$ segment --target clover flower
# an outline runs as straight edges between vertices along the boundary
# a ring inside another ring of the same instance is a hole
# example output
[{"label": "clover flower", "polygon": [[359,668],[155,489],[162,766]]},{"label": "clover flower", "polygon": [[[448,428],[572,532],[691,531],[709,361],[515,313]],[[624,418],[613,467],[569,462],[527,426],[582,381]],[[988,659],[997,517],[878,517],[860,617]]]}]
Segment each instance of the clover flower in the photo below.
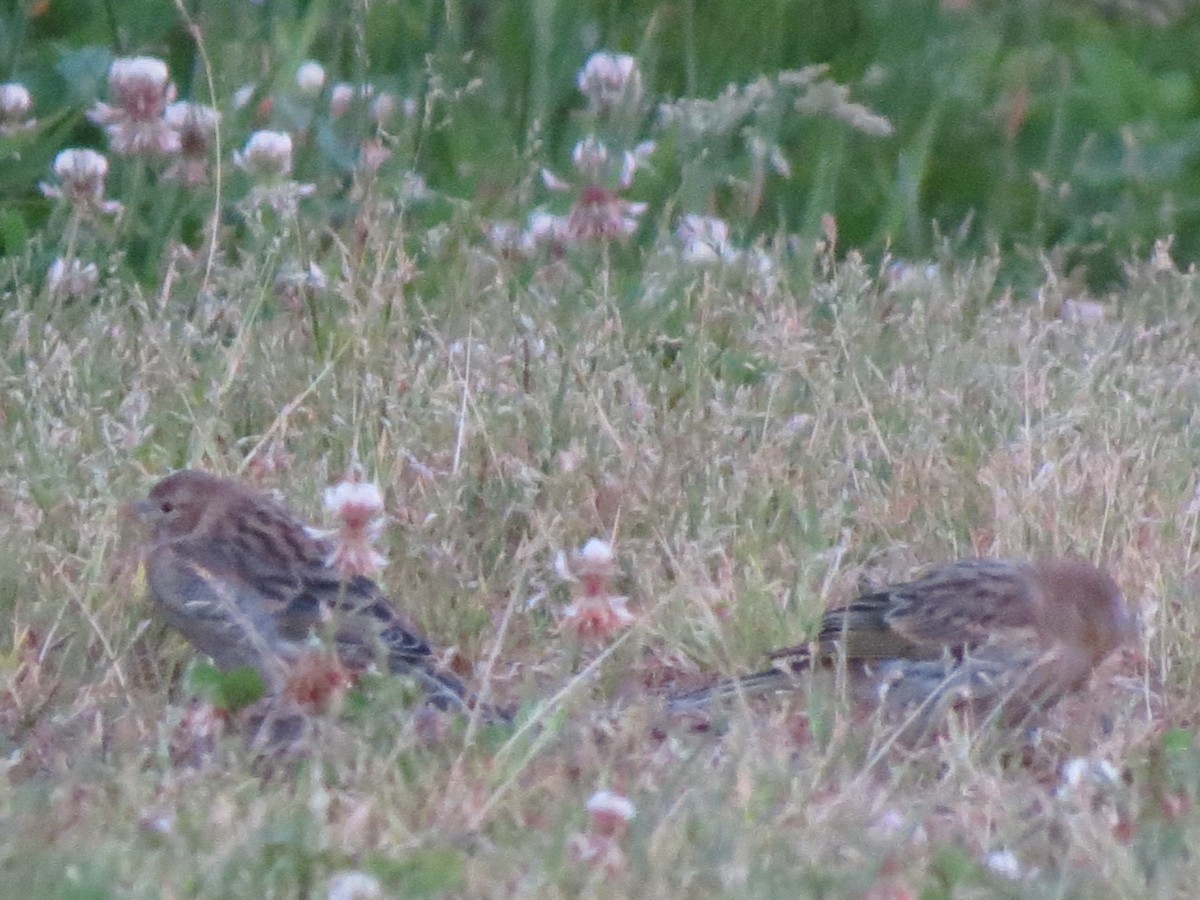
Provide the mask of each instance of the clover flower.
[{"label": "clover flower", "polygon": [[165,108],[175,99],[175,87],[170,81],[166,63],[154,57],[125,57],[114,60],[109,71],[108,85],[112,104],[98,102],[87,114],[88,120],[105,127],[112,151],[120,155],[171,155],[180,152],[180,136],[164,119]]},{"label": "clover flower", "polygon": [[631,55],[598,51],[590,56],[577,77],[577,86],[587,99],[589,107],[596,114],[605,114],[616,109],[636,109],[642,101],[642,77],[636,61]]},{"label": "clover flower", "polygon": [[98,213],[102,215],[117,215],[123,207],[119,202],[104,199],[108,162],[105,156],[91,149],[69,148],[58,153],[53,164],[53,170],[59,185],[40,183],[40,190],[45,197],[67,201],[81,213]]},{"label": "clover flower", "polygon": [[21,83],[0,83],[0,135],[7,137],[33,128],[37,121],[28,115],[32,107],[32,98],[27,88]]},{"label": "clover flower", "polygon": [[387,560],[374,546],[382,535],[384,526],[383,497],[378,487],[372,483],[348,479],[326,490],[324,497],[324,508],[341,521],[332,539],[333,550],[328,562],[330,566],[346,576],[371,576],[379,572],[386,564]]},{"label": "clover flower", "polygon": [[563,626],[579,640],[605,641],[637,620],[627,608],[628,597],[614,594],[611,583],[618,573],[611,546],[607,542],[593,538],[586,542],[584,546],[568,555],[560,552],[555,562],[556,573],[570,583],[575,600],[562,611]]}]

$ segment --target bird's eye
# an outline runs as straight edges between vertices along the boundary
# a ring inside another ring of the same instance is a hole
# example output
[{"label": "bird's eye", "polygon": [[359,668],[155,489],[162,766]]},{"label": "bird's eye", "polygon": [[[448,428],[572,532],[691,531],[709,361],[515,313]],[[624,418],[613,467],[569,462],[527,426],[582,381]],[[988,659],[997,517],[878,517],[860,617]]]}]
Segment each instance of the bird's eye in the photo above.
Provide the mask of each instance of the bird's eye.
[{"label": "bird's eye", "polygon": [[172,512],[174,508],[173,504],[169,501],[163,501],[160,506],[161,511],[165,514],[168,514]]}]

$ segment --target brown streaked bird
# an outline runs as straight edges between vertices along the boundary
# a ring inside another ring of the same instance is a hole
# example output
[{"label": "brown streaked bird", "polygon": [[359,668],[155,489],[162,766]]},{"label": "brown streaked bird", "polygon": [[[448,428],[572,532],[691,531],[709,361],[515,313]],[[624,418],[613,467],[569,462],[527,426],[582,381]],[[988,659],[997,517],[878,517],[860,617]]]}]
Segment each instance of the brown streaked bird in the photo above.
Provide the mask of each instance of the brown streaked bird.
[{"label": "brown streaked bird", "polygon": [[[1015,722],[1085,684],[1093,669],[1134,634],[1133,620],[1113,579],[1084,560],[1069,559],[1033,562],[982,559],[966,559],[934,567],[919,579],[879,589],[826,612],[814,641],[770,653],[774,668],[671,698],[669,705],[675,712],[698,708],[714,699],[752,695],[797,687],[797,675],[815,667],[834,667],[842,660],[862,698],[882,702],[888,712],[925,708],[925,713],[964,701],[975,707],[999,710],[1006,721]],[[923,713],[924,724],[934,718]]]},{"label": "brown streaked bird", "polygon": [[[328,564],[333,546],[310,531],[291,511],[266,494],[233,480],[194,470],[183,470],[161,480],[132,509],[153,531],[146,555],[146,572],[151,600],[166,621],[223,670],[249,665],[259,671],[271,693],[281,692],[312,634],[329,636],[342,665],[359,672],[376,663],[392,673],[411,675],[439,708],[474,708],[476,700],[456,677],[438,667],[428,642],[415,632],[373,581],[363,576],[344,577]],[[507,718],[503,712],[481,707],[484,718]]]}]

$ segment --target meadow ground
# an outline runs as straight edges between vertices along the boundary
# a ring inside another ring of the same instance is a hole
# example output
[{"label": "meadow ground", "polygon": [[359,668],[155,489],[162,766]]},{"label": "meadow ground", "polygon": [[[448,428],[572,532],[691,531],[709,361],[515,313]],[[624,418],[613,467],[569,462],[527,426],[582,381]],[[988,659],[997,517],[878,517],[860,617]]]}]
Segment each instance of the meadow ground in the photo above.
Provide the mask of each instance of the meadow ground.
[{"label": "meadow ground", "polygon": [[[316,39],[338,6],[203,5],[209,31],[164,25],[179,72],[157,58],[119,59],[93,44],[19,43],[34,89],[0,85],[1,188],[22,199],[0,209],[0,601],[10,631],[0,645],[0,894],[43,898],[552,897],[1194,897],[1200,872],[1197,558],[1200,529],[1200,306],[1186,254],[1165,239],[1089,295],[1059,248],[1010,279],[1011,254],[975,255],[954,238],[921,263],[853,249],[825,204],[855,181],[886,228],[929,221],[915,195],[937,148],[919,121],[877,158],[895,202],[875,203],[861,158],[894,128],[815,67],[723,87],[716,99],[651,97],[632,56],[601,58],[591,82],[557,46],[560,31],[582,48],[589,27],[538,31],[534,43],[565,79],[504,84],[488,59],[403,47],[422,90],[405,100],[403,80],[339,83],[296,55],[323,48],[365,79],[373,10],[397,16],[398,4],[354,4],[338,49]],[[405,679],[370,676],[319,716],[286,755],[248,746],[230,689],[151,614],[127,503],[184,465],[238,477],[278,494],[317,526],[333,526],[322,492],[351,474],[380,486],[386,507],[381,584],[465,680],[518,711],[510,728],[423,710]],[[810,637],[823,611],[868,584],[958,556],[1046,557],[1076,554],[1110,570],[1140,619],[1140,636],[1028,732],[954,719],[926,746],[900,746],[894,723],[861,716],[834,689],[727,705],[702,724],[665,714],[665,696],[761,666],[766,651]],[[518,83],[538,103],[506,156],[489,101]],[[929,15],[984,40],[991,21],[945,3]],[[1060,199],[1078,195],[1013,160],[1007,176]],[[807,203],[798,232],[774,219],[784,183]],[[571,158],[544,159],[541,128],[553,125]],[[1026,110],[1017,93],[1004,123],[1017,136]],[[170,104],[185,74],[190,98],[221,107]],[[64,5],[31,4],[29,28]],[[791,128],[811,137],[821,152],[797,152]],[[122,6],[105,5],[117,38]],[[238,39],[247,22],[269,38]]]},{"label": "meadow ground", "polygon": [[[604,254],[532,263],[495,252],[468,234],[407,236],[381,218],[313,301],[270,290],[273,259],[181,261],[156,293],[105,281],[92,301],[52,303],[46,291],[18,288],[4,317],[3,593],[14,636],[4,663],[3,881],[44,897],[319,897],[348,872],[367,873],[386,896],[1187,896],[1194,881],[1200,751],[1195,745],[1197,470],[1193,421],[1200,378],[1194,277],[1158,262],[1129,270],[1127,288],[1084,308],[1050,276],[1035,299],[997,291],[990,260],[941,263],[882,277],[855,257],[797,272],[784,247],[768,248],[769,268],[686,264],[663,246],[635,277],[616,278]],[[414,716],[405,683],[381,678],[317,721],[299,761],[266,766],[179,681],[192,651],[151,620],[136,563],[136,536],[119,509],[166,471],[185,464],[241,475],[281,494],[319,524],[321,491],[354,464],[386,491],[385,587],[472,680],[522,708],[512,730]],[[703,732],[663,717],[663,692],[757,666],[765,650],[806,637],[824,607],[849,596],[861,578],[907,576],[921,563],[972,554],[1035,556],[1076,553],[1106,564],[1142,619],[1141,644],[1111,659],[1089,692],[1058,707],[1035,734],[1017,737],[953,726],[934,745],[909,751],[889,745],[889,723],[855,720],[837,699],[815,695],[727,709]],[[593,538],[610,541],[633,623],[592,641],[577,639],[564,612],[575,590],[554,561]],[[601,789],[627,797],[636,813],[624,828],[584,809]]]}]

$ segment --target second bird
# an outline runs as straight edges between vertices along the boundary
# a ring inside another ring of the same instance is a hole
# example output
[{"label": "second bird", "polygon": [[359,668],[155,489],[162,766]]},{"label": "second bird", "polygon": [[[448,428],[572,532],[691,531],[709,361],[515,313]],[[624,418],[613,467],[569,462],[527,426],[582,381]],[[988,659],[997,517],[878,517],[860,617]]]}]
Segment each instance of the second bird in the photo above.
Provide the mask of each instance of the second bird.
[{"label": "second bird", "polygon": [[[1007,721],[1016,721],[1085,684],[1094,668],[1134,634],[1133,620],[1117,587],[1110,577],[1083,560],[1063,559],[1040,562],[982,559],[965,559],[931,568],[923,577],[867,593],[826,613],[814,641],[770,653],[774,668],[673,697],[669,706],[676,711],[695,709],[717,699],[796,688],[798,674],[815,667],[831,667],[843,660],[852,679],[893,711],[923,707],[926,712],[963,700],[1001,713]],[[922,730],[932,717],[922,716]]]}]

